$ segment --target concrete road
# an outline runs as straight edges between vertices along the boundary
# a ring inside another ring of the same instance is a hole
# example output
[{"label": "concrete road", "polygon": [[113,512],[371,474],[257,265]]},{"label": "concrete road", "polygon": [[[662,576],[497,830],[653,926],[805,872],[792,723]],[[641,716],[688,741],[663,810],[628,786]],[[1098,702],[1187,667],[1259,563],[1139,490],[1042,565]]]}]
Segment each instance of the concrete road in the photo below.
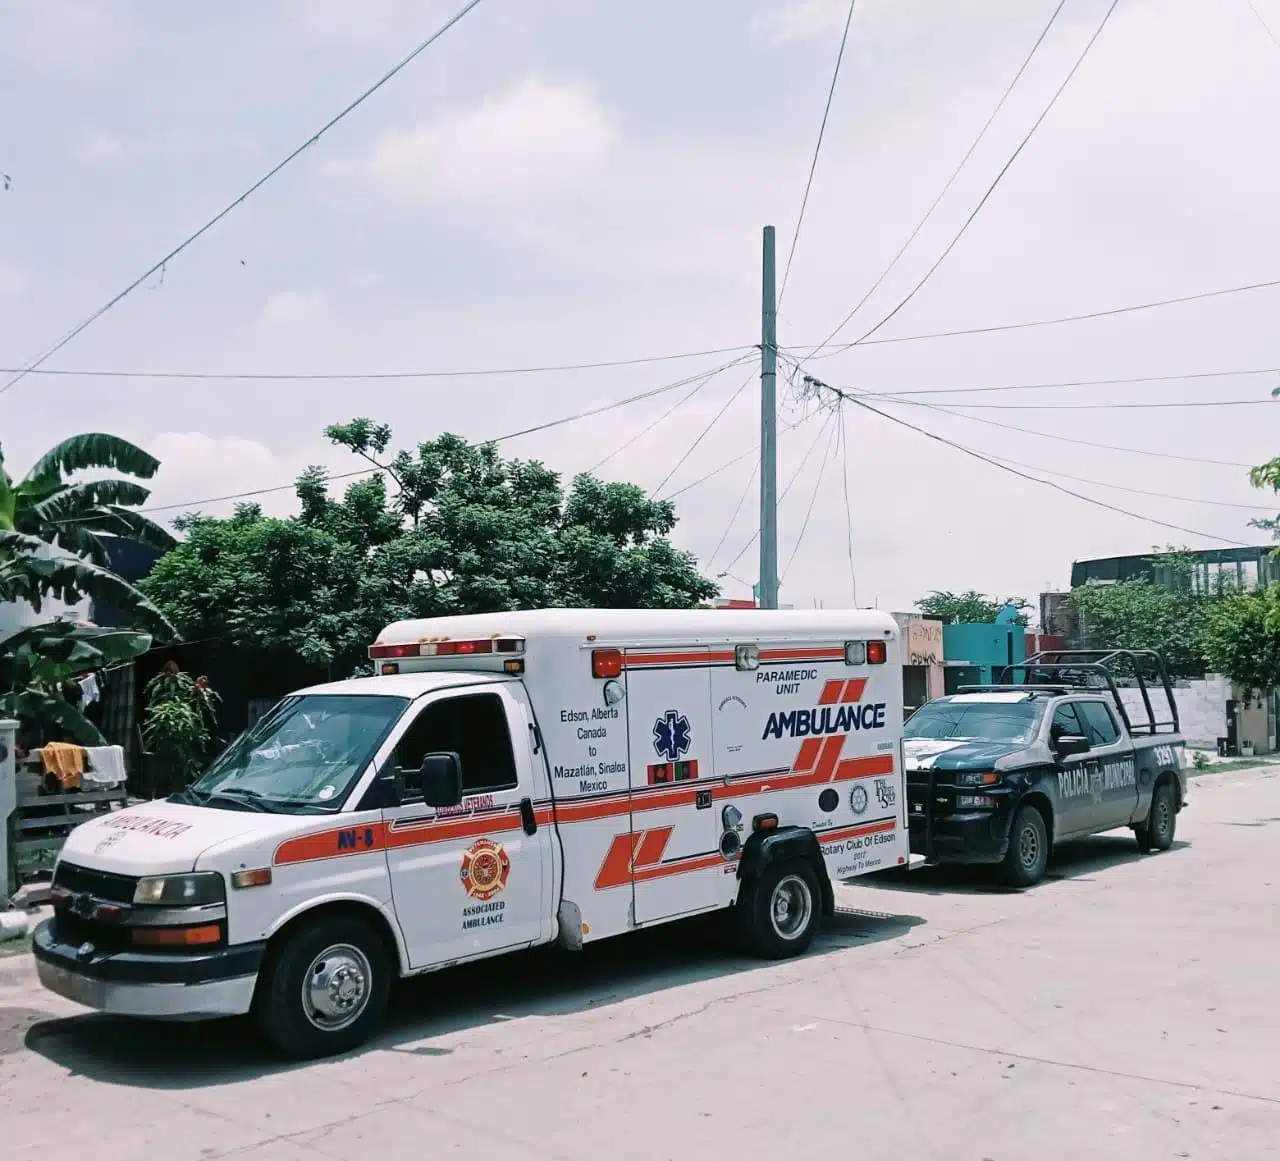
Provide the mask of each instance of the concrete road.
[{"label": "concrete road", "polygon": [[841,904],[860,913],[840,917],[808,958],[775,966],[726,957],[702,926],[623,938],[582,954],[516,956],[404,986],[387,1032],[373,1048],[353,1058],[304,1067],[280,1067],[241,1025],[147,1026],[87,1015],[37,989],[27,956],[0,959],[0,1156],[19,1159],[312,1161],[363,1156],[586,1161],[720,1156],[935,1161],[1280,1159],[1280,774],[1268,772],[1197,778],[1174,851],[1140,858],[1128,834],[1101,837],[1061,853],[1049,881],[1026,893],[1006,893],[980,876],[917,872],[905,883],[841,888]]}]

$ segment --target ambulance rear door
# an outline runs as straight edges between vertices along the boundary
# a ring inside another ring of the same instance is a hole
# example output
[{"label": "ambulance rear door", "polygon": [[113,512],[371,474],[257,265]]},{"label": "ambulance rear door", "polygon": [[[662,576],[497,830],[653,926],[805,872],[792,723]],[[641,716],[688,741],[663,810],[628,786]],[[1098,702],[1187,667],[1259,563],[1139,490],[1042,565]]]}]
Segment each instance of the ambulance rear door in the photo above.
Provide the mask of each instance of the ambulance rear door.
[{"label": "ambulance rear door", "polygon": [[631,809],[631,872],[637,925],[716,907],[722,900],[721,880],[726,865],[717,848],[718,834],[712,796],[715,770],[711,701],[711,666],[723,659],[707,647],[626,651]]}]

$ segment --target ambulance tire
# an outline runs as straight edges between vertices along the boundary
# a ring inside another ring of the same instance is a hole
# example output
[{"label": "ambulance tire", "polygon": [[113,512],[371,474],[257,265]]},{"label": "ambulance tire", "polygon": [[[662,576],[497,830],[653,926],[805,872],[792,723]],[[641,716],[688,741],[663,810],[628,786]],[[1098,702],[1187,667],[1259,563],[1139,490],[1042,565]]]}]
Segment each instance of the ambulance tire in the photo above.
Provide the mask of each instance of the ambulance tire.
[{"label": "ambulance tire", "polygon": [[747,949],[762,958],[781,959],[802,954],[808,949],[817,933],[822,919],[822,889],[816,872],[808,860],[794,859],[766,866],[755,880],[745,884],[737,905],[740,934]]},{"label": "ambulance tire", "polygon": [[1166,778],[1155,786],[1147,819],[1133,828],[1140,852],[1165,851],[1173,846],[1176,830],[1177,808],[1177,797],[1172,781]]},{"label": "ambulance tire", "polygon": [[324,915],[289,932],[279,949],[270,954],[260,979],[255,1005],[257,1019],[268,1040],[285,1055],[298,1059],[313,1059],[348,1052],[369,1038],[379,1027],[385,1014],[391,985],[391,962],[384,942],[368,923],[353,915]]}]

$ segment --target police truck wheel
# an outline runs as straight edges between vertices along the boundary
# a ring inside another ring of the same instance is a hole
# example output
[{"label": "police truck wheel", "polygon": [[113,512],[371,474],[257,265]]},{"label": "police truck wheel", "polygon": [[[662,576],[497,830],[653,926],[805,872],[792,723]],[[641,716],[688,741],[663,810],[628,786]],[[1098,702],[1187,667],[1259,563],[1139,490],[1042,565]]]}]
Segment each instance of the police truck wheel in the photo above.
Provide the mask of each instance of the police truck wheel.
[{"label": "police truck wheel", "polygon": [[261,978],[256,1004],[258,1019],[269,1040],[286,1055],[298,1058],[317,1058],[350,1050],[367,1039],[380,1024],[385,1013],[390,988],[391,962],[381,938],[367,923],[353,916],[322,918],[295,931],[268,961]]},{"label": "police truck wheel", "polygon": [[1043,878],[1050,854],[1047,829],[1043,815],[1034,806],[1024,805],[1016,812],[1010,834],[1008,850],[1004,860],[1003,869],[1005,881],[1016,887],[1030,887]]},{"label": "police truck wheel", "polygon": [[1173,786],[1169,781],[1160,783],[1154,790],[1148,818],[1134,829],[1139,848],[1143,853],[1168,850],[1172,847],[1176,830],[1177,804]]},{"label": "police truck wheel", "polygon": [[756,881],[746,886],[738,904],[743,935],[750,950],[766,958],[779,959],[801,954],[810,946],[821,922],[822,893],[817,876],[810,864],[802,860],[767,867]]}]

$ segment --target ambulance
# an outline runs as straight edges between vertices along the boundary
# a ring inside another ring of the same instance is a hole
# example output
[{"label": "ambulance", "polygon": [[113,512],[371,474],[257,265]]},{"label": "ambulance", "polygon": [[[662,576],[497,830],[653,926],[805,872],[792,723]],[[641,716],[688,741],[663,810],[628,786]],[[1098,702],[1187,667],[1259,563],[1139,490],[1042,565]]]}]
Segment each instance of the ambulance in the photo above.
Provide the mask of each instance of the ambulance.
[{"label": "ambulance", "polygon": [[892,617],[874,612],[541,610],[400,622],[385,628],[369,651],[377,675],[308,688],[283,699],[182,792],[83,824],[67,839],[54,872],[54,914],[34,932],[33,949],[42,985],[85,1006],[129,1016],[190,1020],[252,1013],[276,1047],[299,1058],[347,1051],[371,1035],[384,1017],[391,981],[549,943],[576,951],[588,943],[683,918],[723,912],[755,953],[777,959],[803,953],[834,906],[832,883],[910,863],[902,752],[902,669],[898,628]]}]

